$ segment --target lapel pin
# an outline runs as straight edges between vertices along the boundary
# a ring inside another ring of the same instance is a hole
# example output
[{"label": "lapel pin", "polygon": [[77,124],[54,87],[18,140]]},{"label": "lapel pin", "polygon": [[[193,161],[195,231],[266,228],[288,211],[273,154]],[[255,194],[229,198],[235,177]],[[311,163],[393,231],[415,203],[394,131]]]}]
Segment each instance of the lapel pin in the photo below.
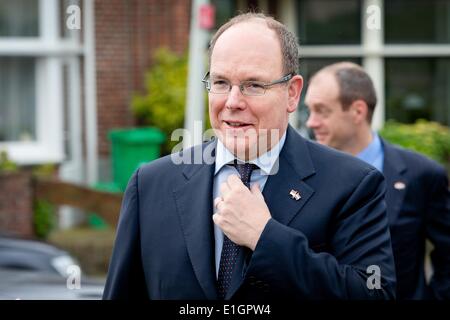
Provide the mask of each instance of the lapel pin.
[{"label": "lapel pin", "polygon": [[397,181],[396,183],[395,181],[394,188],[398,190],[402,190],[405,189],[406,186],[405,183],[401,182],[402,181]]},{"label": "lapel pin", "polygon": [[290,192],[290,194],[291,198],[296,200],[297,201],[301,199],[300,193],[297,191],[292,189]]}]

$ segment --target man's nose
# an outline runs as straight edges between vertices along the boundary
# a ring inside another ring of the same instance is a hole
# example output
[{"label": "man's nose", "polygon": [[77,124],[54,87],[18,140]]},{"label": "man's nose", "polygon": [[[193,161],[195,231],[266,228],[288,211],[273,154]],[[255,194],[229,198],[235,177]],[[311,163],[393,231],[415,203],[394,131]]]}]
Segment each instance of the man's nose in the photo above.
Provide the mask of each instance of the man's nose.
[{"label": "man's nose", "polygon": [[313,113],[310,113],[310,114],[306,123],[307,127],[313,129],[319,127],[320,123],[320,121],[318,117]]},{"label": "man's nose", "polygon": [[225,106],[229,109],[243,108],[243,95],[238,85],[233,85],[231,88],[230,92],[228,94]]}]

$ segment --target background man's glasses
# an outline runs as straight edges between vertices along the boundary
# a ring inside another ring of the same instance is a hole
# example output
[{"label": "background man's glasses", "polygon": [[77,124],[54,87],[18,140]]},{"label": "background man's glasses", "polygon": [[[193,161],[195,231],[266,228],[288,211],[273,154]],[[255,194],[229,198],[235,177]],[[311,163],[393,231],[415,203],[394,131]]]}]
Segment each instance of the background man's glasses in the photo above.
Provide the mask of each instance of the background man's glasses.
[{"label": "background man's glasses", "polygon": [[[264,95],[267,89],[272,86],[278,84],[284,83],[290,80],[295,74],[291,72],[279,79],[269,83],[265,83],[260,81],[243,81],[238,84],[240,90],[243,95],[250,96],[259,96]],[[229,81],[225,79],[213,78],[211,79],[208,71],[202,80],[205,85],[206,89],[211,93],[218,94],[227,94],[231,91],[233,84]]]}]

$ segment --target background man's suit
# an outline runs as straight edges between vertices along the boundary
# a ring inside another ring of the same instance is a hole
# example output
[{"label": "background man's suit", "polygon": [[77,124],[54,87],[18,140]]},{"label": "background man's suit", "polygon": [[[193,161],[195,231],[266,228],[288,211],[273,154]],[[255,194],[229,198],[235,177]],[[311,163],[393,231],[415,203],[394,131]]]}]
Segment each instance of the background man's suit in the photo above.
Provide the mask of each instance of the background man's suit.
[{"label": "background man's suit", "polygon": [[[433,295],[438,298],[450,299],[450,198],[447,175],[444,169],[434,162],[416,153],[396,147],[382,140],[384,151],[384,159],[383,172],[386,178],[387,189],[386,197],[393,249],[395,258],[397,277],[397,299],[420,299],[427,298]],[[424,268],[425,238],[430,239],[435,247],[432,258],[435,273],[429,288],[426,286]]]},{"label": "background man's suit", "polygon": [[[313,299],[338,298],[342,299],[391,298],[395,295],[395,273],[384,198],[385,185],[381,173],[358,159],[305,140],[289,126],[285,144],[280,153],[278,174],[269,177],[263,191],[264,197],[272,216],[265,228],[253,253],[241,250],[241,263],[236,268],[226,299],[292,298]],[[169,157],[164,157],[140,168],[131,179],[124,197],[116,241],[103,298],[198,299],[217,299],[214,259],[213,208],[212,195],[214,164],[174,165]],[[369,289],[365,280],[372,274],[366,272],[370,264],[380,267],[382,289]],[[290,196],[290,190],[297,190],[301,197],[298,201]]]}]

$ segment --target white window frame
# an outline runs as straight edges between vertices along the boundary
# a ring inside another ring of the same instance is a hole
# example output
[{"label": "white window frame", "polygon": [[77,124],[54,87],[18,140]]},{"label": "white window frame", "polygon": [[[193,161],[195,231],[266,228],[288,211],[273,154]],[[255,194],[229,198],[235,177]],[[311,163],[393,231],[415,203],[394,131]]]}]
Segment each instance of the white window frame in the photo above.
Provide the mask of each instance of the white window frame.
[{"label": "white window frame", "polygon": [[[63,64],[69,61],[71,73],[69,86],[74,85],[80,87],[79,72],[76,71],[77,59],[83,53],[83,49],[77,37],[61,38],[59,34],[61,17],[60,16],[60,0],[37,0],[39,4],[39,36],[34,38],[26,37],[14,37],[0,38],[0,56],[11,56],[15,57],[26,56],[35,58],[36,112],[36,140],[28,142],[14,141],[9,141],[0,142],[0,149],[6,150],[13,161],[23,165],[46,163],[60,163],[66,159],[64,148],[63,95]],[[71,108],[80,110],[80,103],[79,98],[72,95],[69,104]],[[79,130],[79,124],[75,124],[75,130]],[[78,74],[78,79],[74,76],[73,72]],[[82,156],[76,152],[75,156]]]}]

